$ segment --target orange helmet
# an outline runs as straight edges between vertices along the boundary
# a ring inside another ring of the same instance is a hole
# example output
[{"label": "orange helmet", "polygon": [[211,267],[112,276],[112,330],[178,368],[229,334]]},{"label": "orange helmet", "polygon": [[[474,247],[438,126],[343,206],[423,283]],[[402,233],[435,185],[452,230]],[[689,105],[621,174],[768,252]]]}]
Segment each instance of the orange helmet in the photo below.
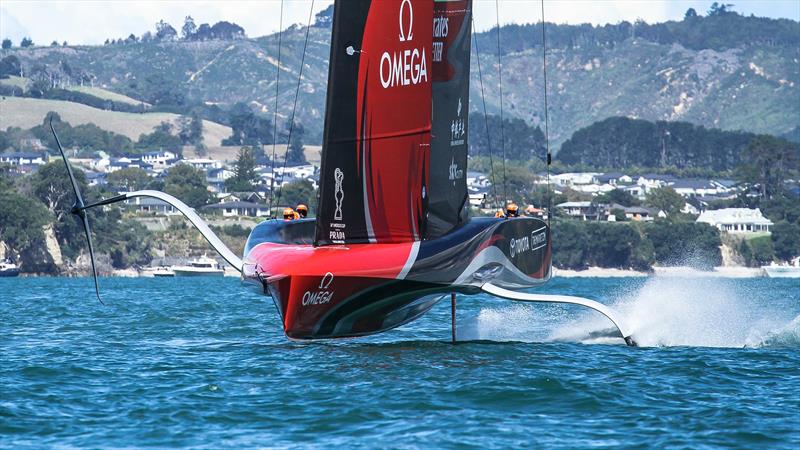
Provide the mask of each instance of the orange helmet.
[{"label": "orange helmet", "polygon": [[300,218],[305,218],[308,214],[308,207],[304,204],[299,204],[295,209],[295,211],[299,213]]},{"label": "orange helmet", "polygon": [[513,202],[509,204],[508,204],[506,208],[508,217],[517,217],[519,214],[519,210],[518,206],[514,203]]},{"label": "orange helmet", "polygon": [[283,212],[283,216],[285,220],[293,220],[295,217],[295,213],[293,209],[288,207],[286,208],[285,208]]}]

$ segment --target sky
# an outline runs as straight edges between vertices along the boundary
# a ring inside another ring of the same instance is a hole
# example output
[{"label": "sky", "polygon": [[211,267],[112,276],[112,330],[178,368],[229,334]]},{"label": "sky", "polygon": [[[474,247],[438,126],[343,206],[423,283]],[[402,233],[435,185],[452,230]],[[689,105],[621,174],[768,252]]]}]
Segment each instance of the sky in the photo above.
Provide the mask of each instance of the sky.
[{"label": "sky", "polygon": [[[9,38],[16,46],[23,37],[31,37],[36,45],[46,45],[55,40],[72,44],[102,44],[107,38],[123,38],[132,33],[140,37],[144,32],[154,30],[155,23],[163,19],[179,30],[186,16],[191,15],[197,24],[205,22],[211,24],[223,20],[240,24],[251,38],[261,36],[278,31],[281,0],[230,0],[226,1],[182,0],[0,0],[0,38]],[[680,0],[544,0],[545,17],[548,22],[576,24],[581,23],[603,24],[642,19],[650,23],[681,19],[689,7],[704,15],[712,1]],[[726,0],[734,4],[734,10],[742,14],[800,20],[800,0]],[[537,22],[541,20],[541,4],[539,0],[499,0],[500,23],[504,24]],[[497,21],[494,0],[474,0],[475,26],[481,31],[491,28]],[[311,0],[284,0],[284,29],[290,23],[307,23]],[[331,0],[315,0],[314,15],[331,4]]]}]

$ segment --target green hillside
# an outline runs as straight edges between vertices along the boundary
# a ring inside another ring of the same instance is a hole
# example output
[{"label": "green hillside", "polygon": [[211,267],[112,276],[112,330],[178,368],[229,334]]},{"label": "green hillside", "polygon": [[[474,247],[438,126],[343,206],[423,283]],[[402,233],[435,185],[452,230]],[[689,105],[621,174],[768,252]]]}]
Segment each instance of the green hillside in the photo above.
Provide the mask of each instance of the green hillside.
[{"label": "green hillside", "polygon": [[[686,19],[658,24],[630,23],[603,26],[547,24],[551,136],[558,145],[579,129],[610,117],[621,116],[654,121],[685,121],[706,127],[783,135],[800,124],[800,22],[741,16],[724,9],[706,17],[688,14]],[[278,35],[250,39],[130,42],[99,46],[51,47],[3,50],[0,56],[13,54],[19,58],[26,76],[92,79],[96,86],[153,104],[154,108],[181,112],[195,105],[215,105],[224,110],[241,101],[270,117],[274,111]],[[504,106],[505,114],[539,126],[543,116],[541,25],[512,25],[501,27]],[[326,24],[312,27],[300,91],[298,120],[305,126],[307,143],[321,142],[331,28]],[[296,25],[282,32],[278,116],[282,123],[290,116],[306,29]],[[488,113],[498,113],[500,103],[495,36],[493,29],[478,36]],[[473,50],[470,111],[482,111],[477,66]]]}]

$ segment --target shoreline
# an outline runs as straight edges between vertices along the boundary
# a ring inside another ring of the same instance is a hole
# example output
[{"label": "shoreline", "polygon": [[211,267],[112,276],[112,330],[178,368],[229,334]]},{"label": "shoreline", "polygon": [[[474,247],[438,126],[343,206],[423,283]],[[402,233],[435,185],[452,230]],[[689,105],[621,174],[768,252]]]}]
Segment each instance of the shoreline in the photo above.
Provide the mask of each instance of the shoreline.
[{"label": "shoreline", "polygon": [[570,278],[604,278],[627,277],[680,277],[684,278],[699,277],[742,278],[758,278],[765,277],[762,268],[754,268],[735,266],[724,266],[716,267],[712,270],[708,271],[701,270],[686,266],[677,266],[673,267],[654,267],[651,273],[625,269],[593,267],[581,271],[553,268],[553,277]]},{"label": "shoreline", "polygon": [[[762,269],[736,266],[724,266],[716,267],[710,271],[705,271],[686,266],[678,266],[674,267],[654,267],[653,272],[645,272],[626,269],[591,267],[581,271],[553,268],[553,278],[617,278],[640,277],[663,277],[698,278],[707,277],[730,278],[758,278],[766,277]],[[132,269],[121,269],[99,276],[106,277],[135,278],[139,277],[146,278],[152,277]],[[45,274],[23,273],[18,277],[79,277],[90,276],[90,274],[61,274],[57,275]],[[224,277],[239,277],[239,273],[230,268],[226,267]]]}]

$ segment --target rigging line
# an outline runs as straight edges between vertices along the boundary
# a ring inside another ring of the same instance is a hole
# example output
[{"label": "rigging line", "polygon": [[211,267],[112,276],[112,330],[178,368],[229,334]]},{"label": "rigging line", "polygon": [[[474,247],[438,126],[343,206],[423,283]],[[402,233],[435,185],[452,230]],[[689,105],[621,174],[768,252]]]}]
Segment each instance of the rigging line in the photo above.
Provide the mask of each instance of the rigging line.
[{"label": "rigging line", "polygon": [[275,103],[273,117],[273,138],[272,155],[270,164],[271,168],[270,187],[268,214],[271,215],[273,203],[272,205],[274,186],[274,175],[276,146],[277,124],[279,85],[281,65],[282,33],[282,22],[284,1],[281,0],[280,7],[279,29],[278,40],[278,50],[276,72]]},{"label": "rigging line", "polygon": [[310,30],[314,7],[314,0],[312,0],[309,12],[308,20],[300,66],[295,94],[292,111],[286,151],[285,150],[283,165],[276,204],[279,204],[282,194],[282,189],[285,173],[285,169],[288,158],[288,154],[291,143],[291,140],[294,127],[294,122],[297,104],[302,77]]},{"label": "rigging line", "polygon": [[480,89],[483,107],[485,127],[486,131],[490,165],[490,175],[492,187],[493,203],[496,203],[497,199],[496,185],[494,175],[493,155],[490,135],[486,105],[484,91],[481,68],[480,61],[480,57],[476,30],[474,21],[471,17],[474,45],[475,43],[476,61],[479,75]]},{"label": "rigging line", "polygon": [[500,38],[499,7],[499,0],[495,0],[497,33],[496,32],[497,42],[498,72],[499,82],[500,110],[500,126],[501,142],[502,164],[502,181],[503,203],[507,202],[508,198],[506,192],[506,159],[503,118],[504,120],[502,76],[502,66]]},{"label": "rigging line", "polygon": [[549,118],[548,107],[547,84],[546,40],[545,23],[545,17],[544,0],[541,0],[542,32],[542,47],[543,69],[544,95],[545,136],[546,150],[546,170],[548,193],[548,204],[547,215],[548,227],[550,227],[552,212],[552,200],[553,195],[550,177],[550,167],[552,162],[552,158],[549,140]]}]

